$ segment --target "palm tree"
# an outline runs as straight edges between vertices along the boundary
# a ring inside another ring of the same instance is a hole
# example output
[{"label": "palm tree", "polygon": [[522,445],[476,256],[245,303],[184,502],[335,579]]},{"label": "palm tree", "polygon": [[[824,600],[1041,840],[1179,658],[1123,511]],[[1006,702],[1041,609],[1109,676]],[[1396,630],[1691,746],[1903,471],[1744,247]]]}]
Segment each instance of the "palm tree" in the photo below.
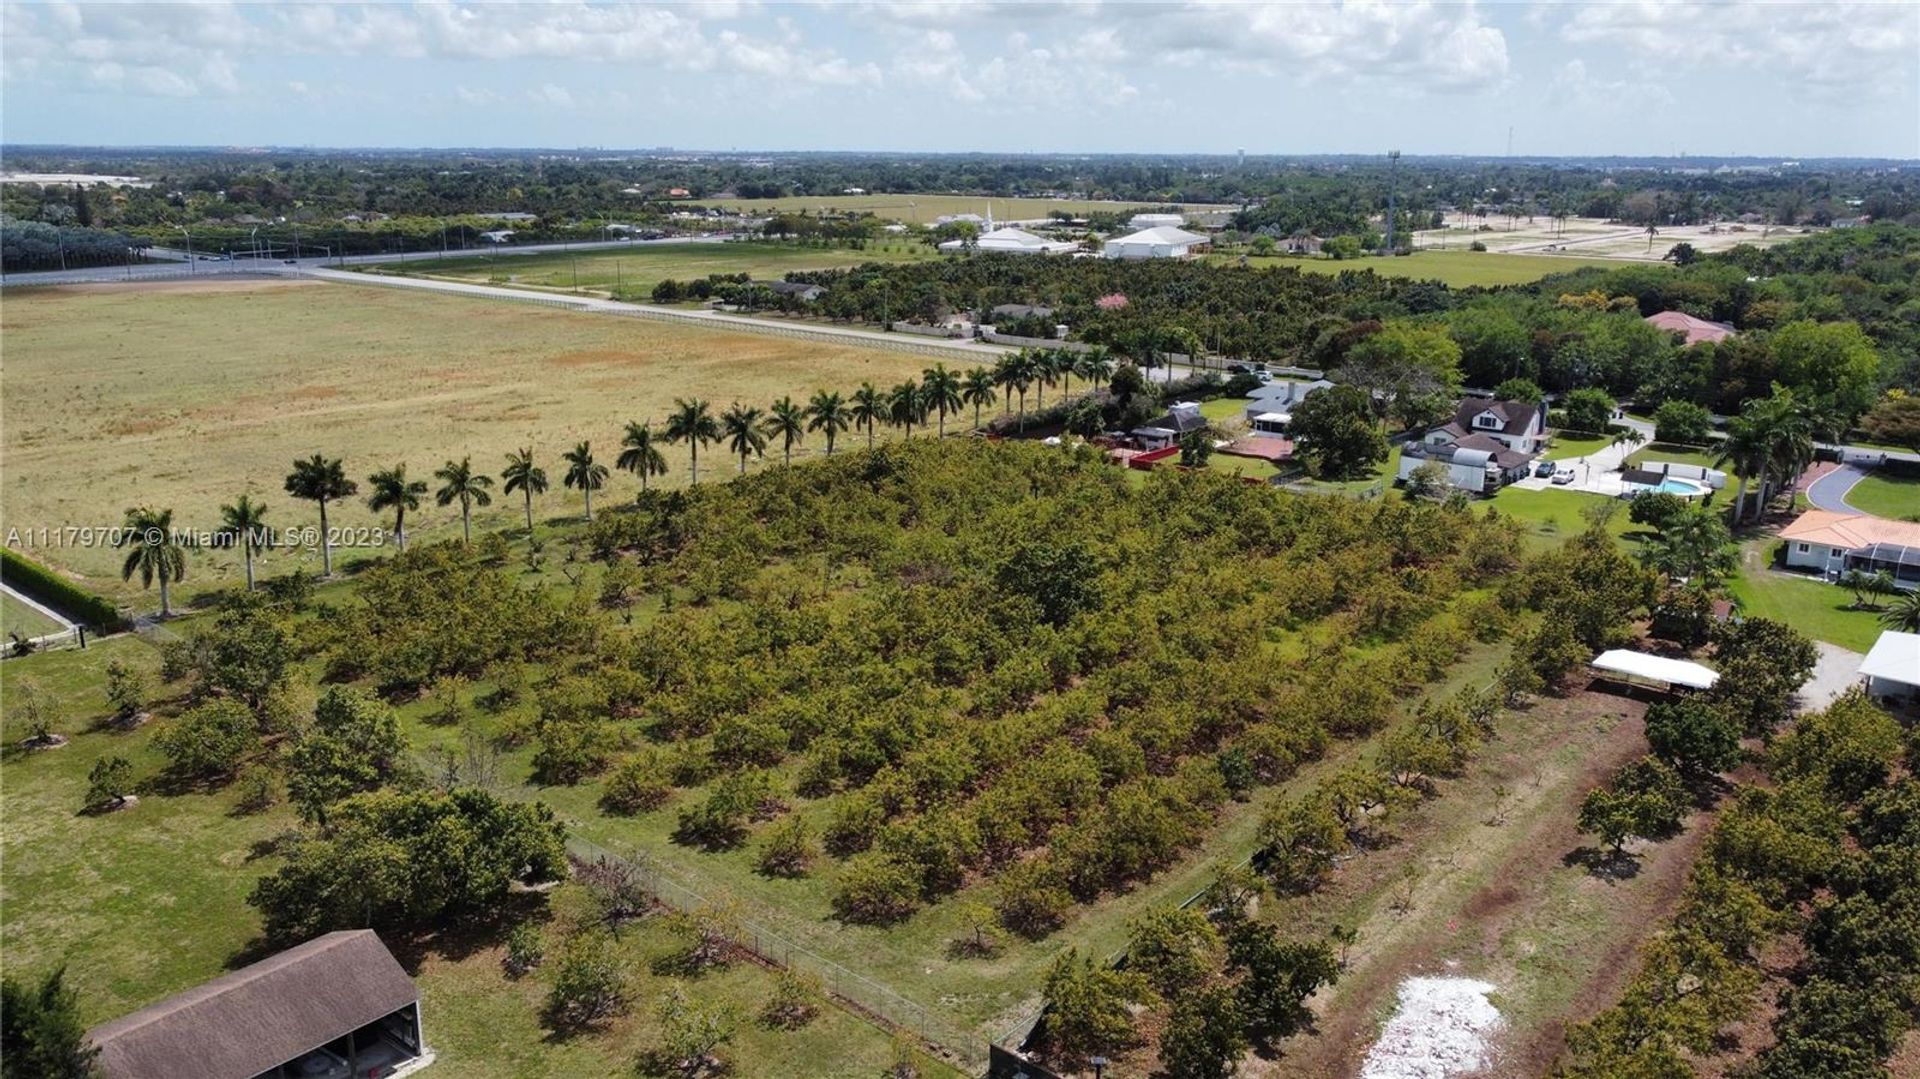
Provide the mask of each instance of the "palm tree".
[{"label": "palm tree", "polygon": [[656,444],[649,425],[634,421],[628,421],[622,442],[623,449],[616,461],[616,467],[639,476],[643,493],[647,490],[649,476],[666,474],[667,466],[664,457]]},{"label": "palm tree", "polygon": [[1640,557],[1643,564],[1665,575],[1669,580],[1686,579],[1695,580],[1708,589],[1714,588],[1738,567],[1727,526],[1718,516],[1707,512],[1691,510],[1679,515],[1654,537],[1641,546]]},{"label": "palm tree", "polygon": [[904,426],[906,438],[911,440],[913,425],[924,418],[926,409],[919,383],[909,380],[894,387],[887,395],[887,415],[892,424]]},{"label": "palm tree", "polygon": [[1732,514],[1732,524],[1738,526],[1743,519],[1749,480],[1756,475],[1763,474],[1768,451],[1764,432],[1760,430],[1745,416],[1736,416],[1727,421],[1726,438],[1721,442],[1713,467],[1729,467],[1738,480]]},{"label": "palm tree", "polygon": [[284,489],[293,497],[317,502],[319,508],[324,576],[332,576],[330,555],[331,537],[328,525],[327,508],[329,502],[351,497],[357,493],[357,483],[345,476],[341,459],[328,460],[316,453],[311,459],[295,460],[292,472],[285,478]]},{"label": "palm tree", "polygon": [[528,535],[532,536],[534,528],[531,506],[532,497],[537,494],[544,494],[548,488],[548,479],[544,470],[534,464],[532,448],[528,447],[507,456],[507,463],[502,472],[504,482],[503,491],[509,494],[517,491],[523,494],[526,516]]},{"label": "palm tree", "polygon": [[739,458],[739,473],[744,475],[749,455],[758,456],[763,453],[766,445],[766,437],[761,428],[763,414],[759,408],[746,407],[735,401],[720,418],[719,424],[722,439]]},{"label": "palm tree", "polygon": [[1035,364],[1031,352],[1024,350],[1006,357],[1001,361],[999,374],[1002,384],[1010,390],[1009,397],[1016,392],[1019,398],[1019,430],[1024,432],[1024,418],[1025,396],[1035,377]]},{"label": "palm tree", "polygon": [[975,410],[975,430],[981,427],[981,407],[993,404],[997,399],[996,386],[993,374],[988,368],[976,367],[967,372],[962,381],[961,392],[963,402],[973,406]]},{"label": "palm tree", "polygon": [[888,413],[886,403],[880,391],[869,381],[864,383],[852,394],[850,412],[857,426],[863,426],[867,432],[870,450],[874,443],[876,425],[887,419]]},{"label": "palm tree", "polygon": [[252,591],[255,585],[253,563],[256,546],[265,528],[264,519],[266,512],[264,505],[253,502],[249,496],[243,494],[234,505],[224,505],[220,508],[223,530],[236,538],[242,546],[247,591]]},{"label": "palm tree", "polygon": [[493,477],[473,471],[470,457],[463,457],[458,463],[450,459],[435,473],[435,477],[444,483],[434,495],[437,505],[444,507],[458,500],[461,508],[463,531],[463,542],[471,544],[470,513],[472,505],[487,506],[492,502],[489,490],[494,484]]},{"label": "palm tree", "polygon": [[173,511],[169,509],[157,511],[143,507],[127,511],[122,531],[115,539],[115,546],[131,548],[122,566],[122,580],[129,580],[138,571],[144,589],[158,581],[162,618],[171,616],[169,584],[185,578],[185,550],[177,541],[172,528]]},{"label": "palm tree", "polygon": [[826,440],[826,452],[829,457],[834,453],[836,436],[851,425],[853,417],[844,398],[839,393],[822,390],[815,393],[807,407],[807,430],[823,432]]},{"label": "palm tree", "polygon": [[791,448],[805,437],[807,411],[789,396],[783,396],[772,404],[762,425],[764,433],[770,438],[781,438],[784,464],[791,465]]},{"label": "palm tree", "polygon": [[1096,391],[1111,378],[1115,366],[1109,350],[1104,346],[1095,346],[1079,355],[1076,364],[1076,373],[1090,384]]},{"label": "palm tree", "polygon": [[592,522],[591,494],[604,486],[609,474],[608,469],[594,460],[589,441],[583,441],[562,456],[568,467],[562,482],[568,488],[581,490],[585,500],[586,521]]},{"label": "palm tree", "polygon": [[1036,411],[1044,411],[1044,388],[1056,384],[1061,369],[1062,353],[1057,349],[1037,349],[1028,354],[1029,371],[1036,390]]},{"label": "palm tree", "polygon": [[1879,623],[1887,629],[1911,633],[1920,633],[1920,591],[1908,591],[1892,602],[1879,616]]},{"label": "palm tree", "polygon": [[424,481],[408,481],[404,463],[373,474],[367,481],[371,492],[368,499],[369,508],[377,514],[389,508],[396,512],[395,535],[400,549],[403,553],[407,547],[403,521],[407,511],[419,509],[421,496],[427,492],[428,484]]},{"label": "palm tree", "polygon": [[1646,437],[1643,432],[1636,428],[1630,427],[1624,427],[1613,435],[1609,445],[1616,447],[1629,447],[1636,446],[1644,442]]},{"label": "palm tree", "polygon": [[707,402],[697,399],[677,399],[674,411],[668,418],[665,429],[665,438],[672,443],[687,442],[690,449],[690,477],[693,484],[698,483],[698,451],[702,445],[716,441],[720,436],[720,431]]},{"label": "palm tree", "polygon": [[944,438],[944,418],[950,410],[957,411],[962,405],[961,383],[958,375],[946,368],[944,364],[938,364],[924,372],[921,393],[923,407],[938,410],[938,436]]}]

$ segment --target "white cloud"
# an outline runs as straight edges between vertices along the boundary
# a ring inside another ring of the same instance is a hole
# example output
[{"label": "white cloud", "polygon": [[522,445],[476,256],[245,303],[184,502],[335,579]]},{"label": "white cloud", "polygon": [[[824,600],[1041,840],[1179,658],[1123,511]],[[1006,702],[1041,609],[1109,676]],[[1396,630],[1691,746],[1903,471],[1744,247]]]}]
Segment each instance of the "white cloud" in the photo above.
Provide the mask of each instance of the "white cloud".
[{"label": "white cloud", "polygon": [[575,105],[573,95],[566,89],[551,83],[546,83],[536,89],[528,91],[527,96],[529,101],[536,105],[554,108],[571,108]]},{"label": "white cloud", "polygon": [[1647,79],[1608,80],[1591,75],[1584,60],[1576,58],[1565,63],[1553,76],[1548,97],[1557,105],[1582,109],[1637,113],[1648,109],[1672,107],[1675,103],[1673,95],[1663,84]]},{"label": "white cloud", "polygon": [[1575,6],[1559,31],[1564,40],[1573,44],[1612,47],[1666,67],[1734,69],[1796,82],[1825,94],[1865,92],[1920,96],[1920,7],[1909,3],[1792,3],[1774,4],[1664,3],[1640,1]]},{"label": "white cloud", "polygon": [[1411,93],[1470,91],[1497,87],[1507,78],[1510,64],[1505,33],[1485,22],[1475,4],[1405,3],[1350,2],[1249,5],[1229,0],[1197,0],[1178,15],[1148,26],[1172,61],[1190,64],[1222,62],[1268,74],[1290,76],[1306,84],[1337,80],[1389,83]]}]

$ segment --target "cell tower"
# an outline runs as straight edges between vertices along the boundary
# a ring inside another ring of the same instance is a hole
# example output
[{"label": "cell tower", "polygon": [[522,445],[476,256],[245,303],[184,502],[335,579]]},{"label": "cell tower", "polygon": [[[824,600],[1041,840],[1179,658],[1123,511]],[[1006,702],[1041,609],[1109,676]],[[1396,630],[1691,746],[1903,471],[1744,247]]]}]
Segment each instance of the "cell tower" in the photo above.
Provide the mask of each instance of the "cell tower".
[{"label": "cell tower", "polygon": [[1396,251],[1395,242],[1396,196],[1397,163],[1401,153],[1396,149],[1388,152],[1389,164],[1389,198],[1387,210],[1386,233],[1386,251],[1391,254]]}]

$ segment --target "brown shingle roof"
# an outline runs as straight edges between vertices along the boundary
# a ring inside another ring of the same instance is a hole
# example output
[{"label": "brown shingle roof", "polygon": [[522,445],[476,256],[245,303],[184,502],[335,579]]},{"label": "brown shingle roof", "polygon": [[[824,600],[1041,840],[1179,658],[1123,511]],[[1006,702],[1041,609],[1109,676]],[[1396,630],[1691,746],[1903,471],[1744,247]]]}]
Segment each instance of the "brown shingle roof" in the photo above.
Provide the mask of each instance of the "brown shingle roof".
[{"label": "brown shingle roof", "polygon": [[1644,318],[1645,321],[1661,329],[1682,334],[1686,344],[1690,346],[1705,341],[1719,341],[1733,335],[1736,331],[1731,325],[1707,320],[1678,311],[1666,311]]},{"label": "brown shingle roof", "polygon": [[1475,428],[1472,424],[1473,418],[1484,412],[1492,412],[1504,423],[1500,432],[1511,435],[1523,434],[1529,429],[1538,411],[1536,404],[1522,401],[1494,401],[1485,399],[1469,398],[1459,402],[1451,429],[1457,428],[1463,435],[1488,430],[1484,428]]},{"label": "brown shingle roof", "polygon": [[99,1061],[106,1079],[249,1079],[419,1000],[415,985],[372,930],[331,932],[89,1031],[89,1039],[101,1049]]}]

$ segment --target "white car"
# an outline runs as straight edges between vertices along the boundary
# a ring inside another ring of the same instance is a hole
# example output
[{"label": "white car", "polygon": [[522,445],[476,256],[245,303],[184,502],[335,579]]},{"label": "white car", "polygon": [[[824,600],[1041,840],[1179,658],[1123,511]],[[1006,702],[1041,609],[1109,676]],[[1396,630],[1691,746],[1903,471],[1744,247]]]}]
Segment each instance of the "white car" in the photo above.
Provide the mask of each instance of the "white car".
[{"label": "white car", "polygon": [[1555,472],[1551,478],[1550,482],[1554,485],[1569,485],[1574,481],[1575,477],[1574,471],[1570,469],[1563,469]]}]

